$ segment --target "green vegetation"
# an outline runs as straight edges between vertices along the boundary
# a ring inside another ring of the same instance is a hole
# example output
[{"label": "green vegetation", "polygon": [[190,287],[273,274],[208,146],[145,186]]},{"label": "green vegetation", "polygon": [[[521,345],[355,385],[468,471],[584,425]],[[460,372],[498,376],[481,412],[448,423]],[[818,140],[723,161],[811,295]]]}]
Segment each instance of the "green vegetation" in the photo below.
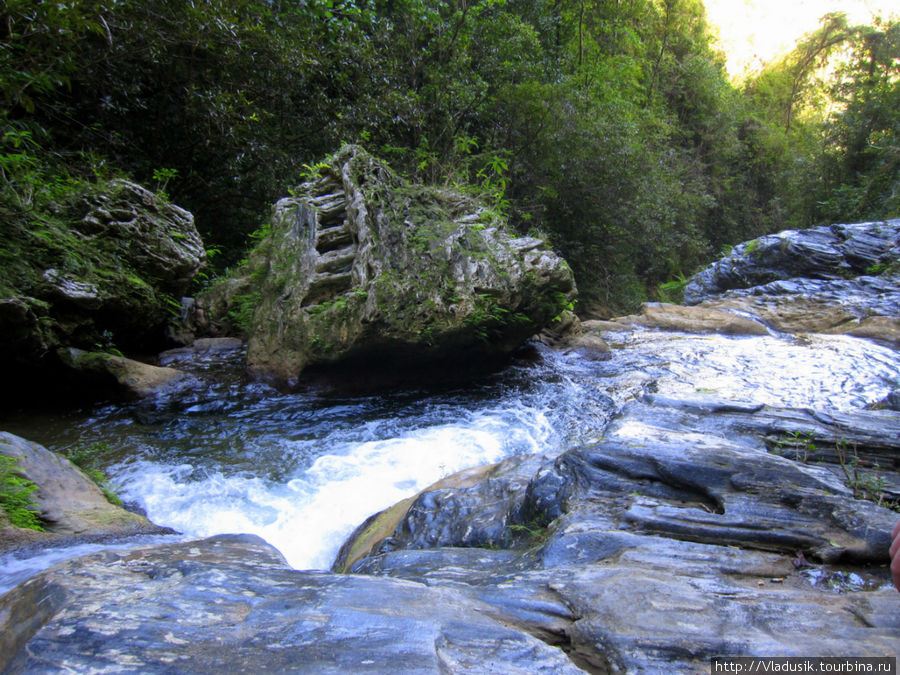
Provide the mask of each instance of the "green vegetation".
[{"label": "green vegetation", "polygon": [[[887,483],[877,462],[868,462],[860,458],[856,444],[841,438],[834,443],[834,455],[841,470],[845,485],[853,491],[854,498],[872,501],[878,505],[900,511],[900,504],[886,496]],[[829,453],[817,445],[813,432],[798,430],[780,437],[769,444],[770,452],[804,463],[810,462],[814,458],[820,464]]]},{"label": "green vegetation", "polygon": [[[65,207],[89,184],[125,174],[192,211],[204,240],[221,251],[219,270],[240,260],[249,234],[260,229],[274,200],[326,167],[319,161],[347,141],[360,143],[414,181],[459,187],[488,204],[487,219],[503,215],[523,234],[537,225],[572,266],[584,303],[610,312],[631,311],[640,301],[678,291],[667,283],[693,271],[728,246],[774,231],[826,222],[882,219],[900,215],[900,78],[900,24],[894,20],[853,27],[842,14],[827,15],[794,49],[739,86],[728,81],[700,0],[561,0],[550,4],[533,0],[401,0],[213,0],[201,3],[125,0],[88,0],[71,4],[12,0],[0,10],[0,206],[3,268],[26,275],[51,261],[73,267],[90,263],[90,254],[65,237]],[[6,243],[25,231],[28,250]]]},{"label": "green vegetation", "polygon": [[815,453],[817,447],[812,432],[796,431],[790,434],[786,434],[775,443],[776,454],[783,455],[794,455],[790,458],[803,462],[809,461],[810,456]]},{"label": "green vegetation", "polygon": [[31,493],[38,489],[36,485],[20,473],[17,467],[18,460],[17,458],[0,455],[0,505],[8,517],[12,525],[17,527],[43,531],[40,517],[35,503],[31,497]]},{"label": "green vegetation", "polygon": [[885,491],[887,484],[877,463],[867,464],[860,459],[858,453],[856,445],[848,443],[845,439],[839,439],[836,445],[836,451],[846,484],[853,492],[855,498],[873,501],[880,506],[884,506],[896,510],[900,510],[900,504],[894,501],[890,501],[885,498]]}]

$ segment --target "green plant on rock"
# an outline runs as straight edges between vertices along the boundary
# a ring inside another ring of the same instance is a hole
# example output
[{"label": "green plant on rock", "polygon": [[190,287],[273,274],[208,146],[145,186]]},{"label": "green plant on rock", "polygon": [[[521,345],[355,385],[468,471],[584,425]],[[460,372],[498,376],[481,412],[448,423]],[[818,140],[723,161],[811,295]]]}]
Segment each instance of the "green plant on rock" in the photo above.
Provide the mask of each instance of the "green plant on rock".
[{"label": "green plant on rock", "polygon": [[95,347],[97,351],[103,352],[117,356],[124,356],[124,354],[116,347],[112,331],[108,330],[103,330],[100,335],[99,339],[95,343]]},{"label": "green plant on rock", "polygon": [[838,459],[847,485],[853,492],[855,498],[868,500],[874,502],[878,505],[898,510],[899,504],[891,502],[885,499],[886,480],[881,474],[877,463],[867,466],[865,462],[860,459],[856,443],[851,444],[844,439],[839,439],[836,444]]},{"label": "green plant on rock", "polygon": [[159,169],[154,169],[152,173],[153,180],[156,181],[156,194],[163,199],[168,201],[169,197],[166,191],[169,182],[177,176],[179,170],[172,168],[163,168]]},{"label": "green plant on rock", "polygon": [[260,291],[254,291],[237,295],[232,299],[227,316],[229,320],[239,330],[247,335],[250,332],[255,311],[261,300],[261,295]]},{"label": "green plant on rock", "polygon": [[12,525],[22,528],[43,531],[42,522],[35,502],[30,496],[39,487],[22,474],[18,467],[18,458],[0,455],[0,505],[8,517]]},{"label": "green plant on rock", "polygon": [[799,430],[784,435],[776,441],[775,445],[776,449],[776,454],[785,454],[789,452],[793,455],[792,459],[806,463],[811,455],[815,452],[817,448],[812,432]]},{"label": "green plant on rock", "polygon": [[688,280],[684,275],[679,273],[676,279],[662,283],[657,286],[657,294],[661,302],[673,304],[680,304],[684,298],[684,291],[687,285]]}]

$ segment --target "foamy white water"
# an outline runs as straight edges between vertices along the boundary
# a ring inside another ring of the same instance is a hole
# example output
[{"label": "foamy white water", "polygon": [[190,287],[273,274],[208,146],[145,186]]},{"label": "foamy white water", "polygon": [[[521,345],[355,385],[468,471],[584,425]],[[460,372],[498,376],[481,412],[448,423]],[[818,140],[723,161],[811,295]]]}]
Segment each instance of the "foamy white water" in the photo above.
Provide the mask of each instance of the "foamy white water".
[{"label": "foamy white water", "polygon": [[[843,336],[739,337],[677,334],[651,330],[608,334],[614,352],[609,362],[588,361],[543,349],[541,360],[516,364],[502,373],[448,389],[414,389],[359,396],[280,395],[253,384],[218,384],[214,378],[188,400],[100,408],[52,430],[42,418],[29,429],[9,429],[58,451],[70,443],[73,433],[86,445],[102,441],[113,448],[107,469],[123,498],[141,505],[154,523],[197,537],[229,533],[255,533],[279,549],[293,567],[304,569],[328,569],[345,538],[369,516],[462,469],[492,463],[515,454],[558,451],[599,437],[616,407],[648,390],[670,395],[700,392],[738,401],[827,410],[861,408],[877,402],[900,385],[900,353],[867,340]],[[40,553],[32,560],[0,559],[0,591],[54,562],[96,549],[75,547]]]},{"label": "foamy white water", "polygon": [[[496,462],[513,454],[532,453],[546,448],[555,434],[543,410],[520,407],[467,415],[466,424],[447,424],[419,429],[395,438],[354,443],[346,441],[332,452],[319,456],[310,466],[287,476],[282,483],[241,475],[227,476],[217,470],[198,480],[192,464],[172,465],[143,461],[128,464],[116,472],[114,479],[122,485],[124,498],[141,503],[152,522],[166,525],[193,537],[227,533],[250,533],[259,535],[279,550],[293,567],[301,569],[329,569],[343,541],[367,517],[423,490],[439,479],[466,468]],[[326,436],[321,442],[326,446],[330,439]]]}]

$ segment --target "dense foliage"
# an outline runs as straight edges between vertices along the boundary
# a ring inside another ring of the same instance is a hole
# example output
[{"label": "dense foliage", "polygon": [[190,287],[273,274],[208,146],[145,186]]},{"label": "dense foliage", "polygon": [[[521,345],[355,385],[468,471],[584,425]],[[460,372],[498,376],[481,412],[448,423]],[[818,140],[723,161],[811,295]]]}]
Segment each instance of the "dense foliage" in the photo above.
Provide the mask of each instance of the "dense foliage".
[{"label": "dense foliage", "polygon": [[661,283],[692,271],[730,244],[773,230],[824,221],[898,216],[900,100],[898,23],[853,27],[840,15],[830,16],[791,53],[739,88],[730,83],[712,43],[701,0],[200,0],[88,0],[47,3],[34,0],[8,0],[0,11],[0,126],[0,215],[27,223],[63,197],[70,184],[123,173],[162,192],[193,212],[207,245],[221,248],[225,264],[239,259],[247,236],[266,219],[270,203],[300,181],[304,169],[348,141],[358,142],[412,178],[473,186],[522,231],[540,228],[573,266],[586,310],[626,310]]}]

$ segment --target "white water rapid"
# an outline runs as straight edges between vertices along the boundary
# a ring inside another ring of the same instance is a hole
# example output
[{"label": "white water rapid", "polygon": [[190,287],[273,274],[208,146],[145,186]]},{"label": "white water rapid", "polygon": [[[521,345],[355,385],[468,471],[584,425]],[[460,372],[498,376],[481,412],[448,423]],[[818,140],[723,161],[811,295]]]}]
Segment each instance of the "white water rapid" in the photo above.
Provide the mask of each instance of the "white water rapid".
[{"label": "white water rapid", "polygon": [[[518,453],[560,452],[571,445],[596,439],[618,407],[648,390],[670,395],[702,392],[733,400],[787,407],[852,410],[874,404],[900,385],[900,353],[867,340],[838,336],[768,337],[701,336],[653,331],[607,334],[614,351],[610,361],[584,361],[543,348],[494,375],[439,388],[422,387],[363,394],[280,394],[240,380],[208,380],[204,388],[182,398],[127,406],[107,406],[81,412],[53,425],[22,419],[3,421],[5,429],[60,451],[76,440],[108,447],[107,470],[123,498],[142,507],[152,521],[194,538],[223,533],[255,533],[270,542],[297,568],[328,569],[344,539],[367,517],[461,469],[494,462]],[[0,558],[0,593],[8,581]]]}]

